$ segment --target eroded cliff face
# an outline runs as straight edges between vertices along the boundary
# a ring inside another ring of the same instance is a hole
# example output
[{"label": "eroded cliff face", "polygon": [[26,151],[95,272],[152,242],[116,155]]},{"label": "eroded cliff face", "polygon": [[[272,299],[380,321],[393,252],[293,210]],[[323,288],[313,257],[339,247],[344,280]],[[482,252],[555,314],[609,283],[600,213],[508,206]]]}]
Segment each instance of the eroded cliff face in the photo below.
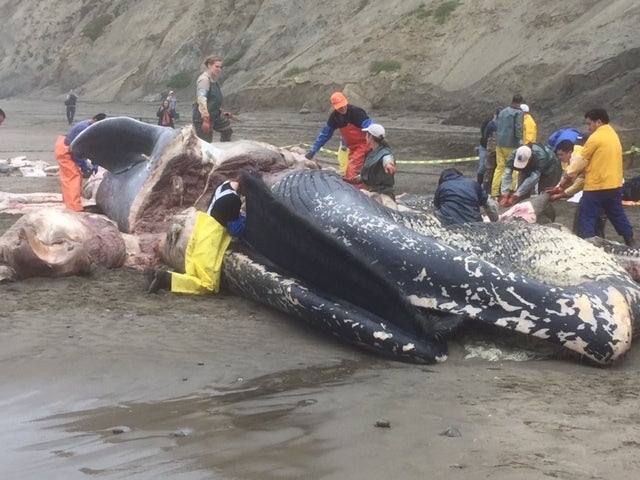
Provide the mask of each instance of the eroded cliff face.
[{"label": "eroded cliff face", "polygon": [[364,104],[374,109],[426,111],[447,121],[464,123],[508,102],[514,92],[521,92],[538,115],[552,116],[560,123],[581,117],[583,110],[597,104],[616,112],[617,119],[632,124],[640,112],[640,37],[637,33],[640,5],[634,0],[542,0],[535,2],[492,0],[457,2],[421,0],[364,0],[351,2],[299,0],[195,0],[189,3],[164,0],[73,0],[42,2],[34,0],[0,0],[3,22],[0,32],[0,96],[61,96],[70,88],[76,88],[85,99],[100,101],[135,100],[168,90],[167,83],[174,75],[186,75],[189,85],[180,91],[181,99],[192,96],[194,79],[202,70],[202,59],[209,54],[219,54],[227,60],[221,79],[226,100],[237,108],[295,108],[326,109],[330,91],[346,88]]}]

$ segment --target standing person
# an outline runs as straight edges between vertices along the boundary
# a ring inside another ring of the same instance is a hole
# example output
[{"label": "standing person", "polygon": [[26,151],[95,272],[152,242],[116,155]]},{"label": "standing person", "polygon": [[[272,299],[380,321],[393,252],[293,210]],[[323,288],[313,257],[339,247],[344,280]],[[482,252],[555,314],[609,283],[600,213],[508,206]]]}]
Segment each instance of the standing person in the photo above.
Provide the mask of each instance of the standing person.
[{"label": "standing person", "polygon": [[436,208],[435,214],[444,225],[448,225],[482,221],[481,209],[485,211],[491,221],[498,221],[498,216],[496,206],[482,186],[475,181],[467,178],[458,170],[454,168],[449,168],[442,171],[434,197],[434,204]]},{"label": "standing person", "polygon": [[617,133],[609,124],[609,116],[604,108],[596,108],[585,113],[585,118],[590,135],[579,154],[573,154],[564,175],[558,185],[547,191],[552,195],[564,192],[573,182],[578,175],[583,172],[585,176],[582,196],[579,205],[580,211],[579,216],[580,236],[586,239],[594,237],[597,219],[602,209],[618,234],[623,237],[626,246],[635,246],[632,227],[622,205],[623,161],[622,146]]},{"label": "standing person", "polygon": [[82,121],[75,125],[67,135],[59,136],[54,147],[56,158],[60,168],[59,170],[61,183],[63,202],[68,209],[79,212],[84,210],[81,201],[82,181],[83,177],[87,178],[97,171],[97,166],[91,166],[86,159],[77,157],[72,154],[70,147],[73,140],[85,129],[94,123],[106,118],[105,113],[99,113],[89,120]]},{"label": "standing person", "polygon": [[246,218],[241,212],[242,203],[239,192],[239,183],[234,180],[226,180],[217,187],[207,212],[197,212],[196,221],[185,252],[185,274],[158,269],[148,268],[144,270],[145,288],[148,293],[155,293],[161,289],[167,289],[175,293],[196,294],[217,293],[219,289],[224,254],[231,242],[231,237],[240,237],[246,225]]},{"label": "standing person", "polygon": [[223,96],[219,85],[216,80],[222,70],[222,58],[215,56],[209,56],[204,60],[205,70],[198,78],[196,84],[196,102],[193,106],[193,123],[198,137],[210,143],[213,138],[213,131],[220,132],[220,142],[227,142],[231,140],[232,132],[231,124],[230,120],[231,114],[222,110]]},{"label": "standing person", "polygon": [[[562,131],[557,138],[560,139],[555,148],[556,153],[562,164],[563,170],[566,170],[571,161],[573,154],[579,155],[589,135],[589,132],[583,134],[579,133],[573,137],[575,129],[567,129],[566,131]],[[570,198],[582,190],[584,185],[584,171],[575,178],[575,180],[563,191],[550,195],[551,202],[563,199]],[[606,216],[602,210],[595,223],[595,235],[605,239]],[[579,221],[580,204],[575,207],[572,231],[574,234],[579,236],[581,231]],[[546,189],[548,191],[554,189]]]},{"label": "standing person", "polygon": [[485,126],[484,135],[487,140],[487,144],[484,164],[485,168],[482,179],[482,186],[487,193],[491,192],[493,178],[496,166],[496,136],[498,117],[500,110],[496,110],[491,121]]},{"label": "standing person", "polygon": [[0,110],[0,126],[3,123],[6,118],[6,116],[5,112],[1,109]]},{"label": "standing person", "polygon": [[478,148],[478,152],[479,160],[477,174],[477,182],[482,185],[483,184],[484,174],[486,170],[486,160],[487,142],[488,140],[485,134],[486,128],[489,123],[495,118],[491,117],[486,119],[481,123],[480,130],[481,135],[479,144]]},{"label": "standing person", "polygon": [[522,144],[526,145],[534,143],[537,141],[537,125],[535,121],[530,112],[530,107],[526,104],[522,103],[520,106],[521,110],[523,113],[523,139]]},{"label": "standing person", "polygon": [[311,160],[332,136],[335,130],[340,130],[343,140],[349,151],[347,168],[344,176],[344,180],[362,187],[356,178],[360,173],[363,166],[366,153],[370,150],[363,129],[374,123],[362,108],[349,104],[347,98],[340,92],[334,92],[330,97],[330,102],[334,110],[330,115],[325,125],[312,146],[306,153],[306,158]]},{"label": "standing person", "polygon": [[[500,207],[510,207],[521,199],[529,197],[537,187],[539,192],[543,192],[548,187],[554,186],[559,180],[562,174],[562,168],[559,160],[551,147],[534,143],[530,146],[526,145],[521,146],[512,153],[507,160],[501,184]],[[510,195],[510,189],[513,182],[513,174],[514,170],[519,172],[516,191]]]},{"label": "standing person", "polygon": [[498,117],[498,122],[496,134],[496,167],[493,178],[491,191],[491,195],[496,198],[499,196],[502,179],[506,164],[506,160],[513,151],[522,144],[523,132],[523,112],[519,109],[523,99],[521,95],[517,94],[513,96],[511,105],[501,110]]},{"label": "standing person", "polygon": [[158,118],[158,125],[163,126],[174,128],[173,112],[170,107],[170,104],[168,100],[164,100],[162,104],[159,108],[156,114]]},{"label": "standing person", "polygon": [[69,126],[73,123],[74,118],[76,109],[76,104],[79,97],[78,96],[73,89],[70,89],[66,96],[65,102],[66,110],[66,116]]},{"label": "standing person", "polygon": [[[362,183],[365,189],[373,193],[372,197],[379,201],[384,205],[395,207],[394,182],[394,177],[396,170],[395,160],[393,154],[385,137],[385,130],[383,126],[378,124],[372,124],[367,127],[362,129],[365,133],[366,142],[371,150],[366,154],[363,166],[359,175],[355,177],[356,183]],[[381,196],[378,200],[377,196]]]},{"label": "standing person", "polygon": [[169,103],[169,104],[173,119],[178,120],[179,118],[179,114],[177,111],[177,100],[175,92],[172,89],[171,92],[170,90],[166,99]]}]

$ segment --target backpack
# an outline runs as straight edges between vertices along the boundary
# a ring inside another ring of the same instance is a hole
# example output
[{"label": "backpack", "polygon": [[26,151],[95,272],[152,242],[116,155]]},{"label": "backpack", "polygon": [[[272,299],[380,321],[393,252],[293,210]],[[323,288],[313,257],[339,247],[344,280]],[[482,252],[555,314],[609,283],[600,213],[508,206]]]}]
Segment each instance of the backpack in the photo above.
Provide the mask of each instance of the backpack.
[{"label": "backpack", "polygon": [[623,200],[636,202],[640,200],[640,175],[625,181],[623,185],[623,194],[622,196]]}]

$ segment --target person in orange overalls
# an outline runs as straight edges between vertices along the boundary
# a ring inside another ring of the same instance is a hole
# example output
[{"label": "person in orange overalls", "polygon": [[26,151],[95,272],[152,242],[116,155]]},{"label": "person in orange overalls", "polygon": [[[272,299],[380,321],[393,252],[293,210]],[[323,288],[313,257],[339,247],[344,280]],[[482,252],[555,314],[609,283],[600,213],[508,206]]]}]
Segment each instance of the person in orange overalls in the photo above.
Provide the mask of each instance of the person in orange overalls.
[{"label": "person in orange overalls", "polygon": [[84,210],[81,202],[82,182],[83,177],[88,177],[97,171],[97,166],[92,166],[83,158],[75,158],[72,153],[70,147],[73,140],[84,130],[94,123],[107,117],[104,113],[99,113],[89,120],[85,120],[76,124],[66,136],[62,135],[58,137],[54,148],[55,156],[61,170],[59,170],[61,183],[63,201],[66,207],[70,210],[79,212]]},{"label": "person in orange overalls", "polygon": [[363,108],[349,104],[347,98],[340,92],[334,92],[330,97],[330,101],[334,110],[330,115],[328,120],[312,147],[305,154],[306,158],[311,160],[314,156],[331,137],[336,130],[340,130],[343,140],[349,150],[347,167],[344,176],[344,180],[362,188],[362,184],[357,183],[357,178],[364,164],[364,159],[370,148],[367,144],[364,129],[373,123]]}]

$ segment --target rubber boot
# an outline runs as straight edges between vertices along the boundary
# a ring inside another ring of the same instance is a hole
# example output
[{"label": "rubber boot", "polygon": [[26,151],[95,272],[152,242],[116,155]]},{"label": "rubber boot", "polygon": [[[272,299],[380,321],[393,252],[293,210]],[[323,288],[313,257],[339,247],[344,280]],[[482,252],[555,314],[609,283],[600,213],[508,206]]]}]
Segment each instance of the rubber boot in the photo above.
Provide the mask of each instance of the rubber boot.
[{"label": "rubber boot", "polygon": [[633,236],[623,236],[624,241],[625,245],[629,246],[630,247],[635,247],[636,245]]},{"label": "rubber boot", "polygon": [[233,132],[232,128],[228,128],[226,129],[221,131],[220,134],[220,141],[223,142],[227,142],[231,141],[232,134]]},{"label": "rubber boot", "polygon": [[144,284],[143,282],[143,287],[146,292],[148,292],[151,285],[155,277],[155,275],[156,269],[148,267],[144,269],[143,274]]},{"label": "rubber boot", "polygon": [[147,268],[144,272],[145,286],[148,293],[155,293],[162,289],[170,290],[171,286],[171,273],[166,270]]}]

